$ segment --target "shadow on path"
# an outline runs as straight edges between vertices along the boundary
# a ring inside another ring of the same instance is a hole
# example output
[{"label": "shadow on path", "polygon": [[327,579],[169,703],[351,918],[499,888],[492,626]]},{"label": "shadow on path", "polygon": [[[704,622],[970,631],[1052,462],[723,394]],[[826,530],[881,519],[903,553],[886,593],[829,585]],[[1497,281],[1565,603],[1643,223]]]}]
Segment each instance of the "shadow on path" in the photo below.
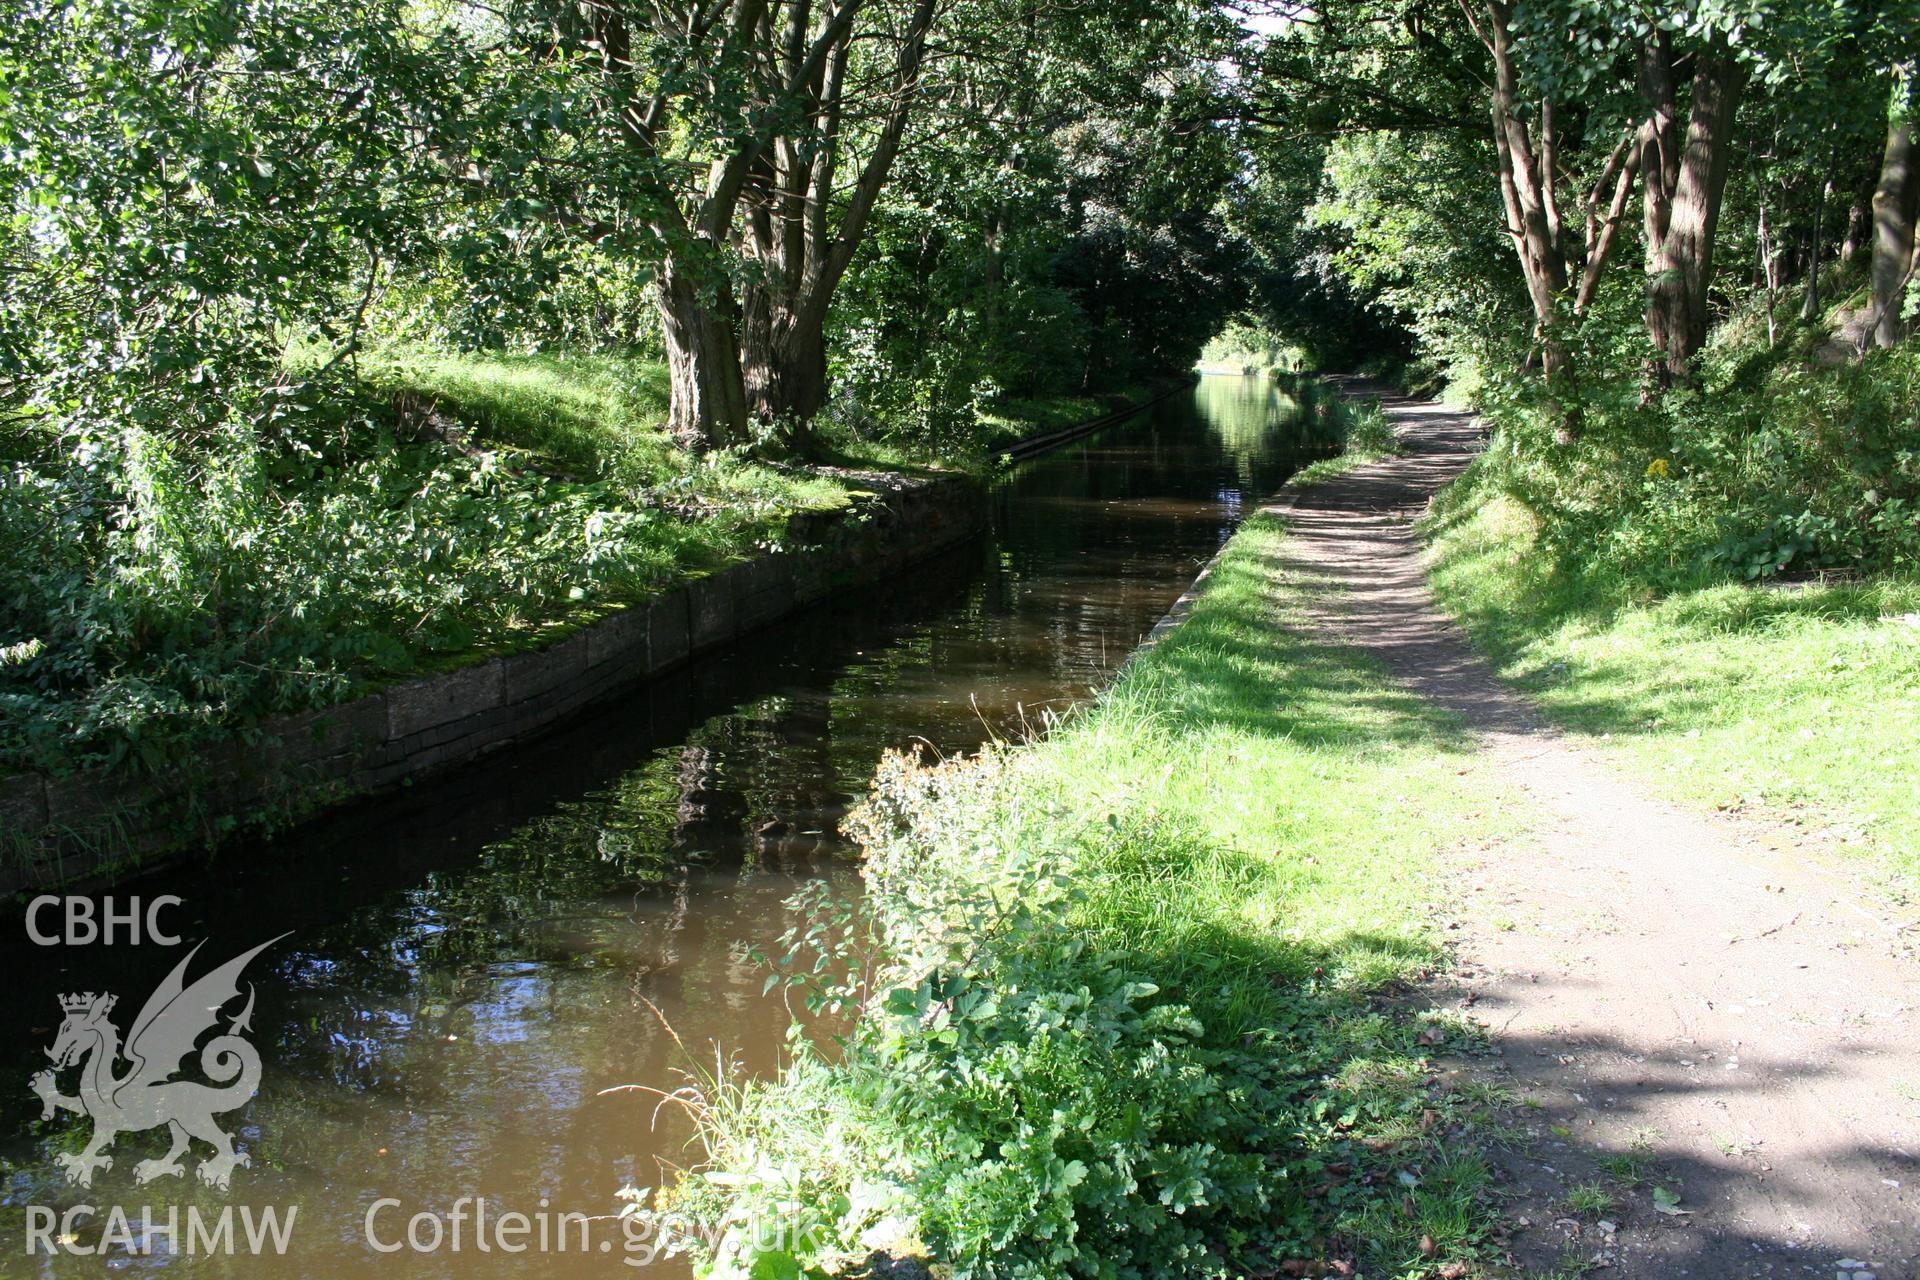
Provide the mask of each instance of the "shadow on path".
[{"label": "shadow on path", "polygon": [[[1405,456],[1366,465],[1303,493],[1287,508],[1281,566],[1327,585],[1313,624],[1378,659],[1403,686],[1463,721],[1481,744],[1469,767],[1495,770],[1531,802],[1529,839],[1463,857],[1457,869],[1462,967],[1439,997],[1464,1003],[1495,1032],[1500,1065],[1481,1074],[1528,1102],[1516,1143],[1501,1156],[1513,1196],[1513,1253],[1529,1269],[1601,1263],[1622,1277],[1916,1274],[1920,1249],[1920,1053],[1912,968],[1893,953],[1892,930],[1831,878],[1761,847],[1737,826],[1661,803],[1555,732],[1526,701],[1502,684],[1430,598],[1413,520],[1479,450],[1483,432],[1471,416],[1349,379],[1346,391],[1379,395],[1406,448]],[[1598,1186],[1615,1200],[1606,1212],[1571,1213],[1566,1198],[1574,1185]],[[1678,1196],[1677,1213],[1656,1208],[1653,1186]]]}]

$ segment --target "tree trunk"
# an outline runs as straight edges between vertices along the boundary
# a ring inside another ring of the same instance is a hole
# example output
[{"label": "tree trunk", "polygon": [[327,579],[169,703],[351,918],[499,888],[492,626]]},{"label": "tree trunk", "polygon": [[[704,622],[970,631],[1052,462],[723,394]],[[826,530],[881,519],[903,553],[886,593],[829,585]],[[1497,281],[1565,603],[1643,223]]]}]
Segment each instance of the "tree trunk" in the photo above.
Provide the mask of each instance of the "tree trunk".
[{"label": "tree trunk", "polygon": [[[1585,257],[1581,267],[1573,308],[1576,315],[1585,315],[1594,301],[1603,272],[1612,255],[1645,151],[1648,126],[1644,126],[1621,142],[1586,199]],[[1603,196],[1609,199],[1603,215],[1599,208]]]},{"label": "tree trunk", "polygon": [[806,426],[825,404],[827,388],[827,366],[824,333],[825,314],[809,307],[795,313],[777,305],[765,289],[753,289],[749,295],[747,321],[743,324],[741,358],[749,415],[760,421],[778,425],[793,444],[804,444]]},{"label": "tree trunk", "polygon": [[[1724,49],[1697,55],[1690,115],[1678,157],[1663,157],[1662,174],[1672,173],[1672,182],[1663,200],[1647,181],[1649,274],[1648,331],[1661,360],[1657,372],[1663,384],[1683,383],[1690,378],[1690,362],[1704,344],[1709,324],[1708,295],[1712,280],[1713,252],[1729,159],[1731,130],[1745,72]],[[1657,98],[1653,104],[1656,117],[1670,104]],[[1659,67],[1648,78],[1657,86],[1662,79]]]},{"label": "tree trunk", "polygon": [[1490,97],[1490,117],[1508,233],[1512,239],[1535,318],[1534,333],[1541,346],[1543,370],[1550,381],[1558,377],[1567,364],[1567,353],[1555,330],[1560,299],[1567,286],[1567,260],[1561,236],[1562,224],[1554,189],[1556,169],[1553,109],[1550,101],[1542,103],[1537,140],[1519,113],[1518,77],[1513,58],[1510,27],[1511,7],[1502,0],[1485,0],[1484,20],[1468,7],[1467,16],[1493,59],[1494,77]]},{"label": "tree trunk", "polygon": [[1867,246],[1867,230],[1871,221],[1871,192],[1863,190],[1856,194],[1849,207],[1848,218],[1840,252],[1840,262],[1846,266],[1852,266]]},{"label": "tree trunk", "polygon": [[[668,250],[655,285],[672,383],[671,433],[690,448],[724,447],[751,442],[749,403],[741,359],[741,313],[724,258],[740,246],[739,213],[746,193],[796,206],[805,191],[770,187],[779,154],[792,158],[800,149],[783,131],[800,115],[816,128],[828,171],[841,126],[837,79],[823,120],[809,114],[830,67],[844,69],[864,0],[844,0],[823,10],[816,24],[808,2],[790,6],[784,42],[773,38],[768,0],[731,0],[676,19],[674,49],[659,66],[633,52],[626,5],[591,5],[593,31],[587,44],[604,68],[619,138],[640,160],[645,202],[653,206],[652,229]],[[704,180],[689,175],[680,159],[663,156],[661,139],[675,137],[687,84],[721,66],[740,78],[728,92],[743,94],[751,126],[707,165]],[[936,0],[920,0],[922,20],[910,41],[915,71]],[[877,193],[861,189],[852,198],[857,209]],[[830,181],[813,215],[824,220]],[[903,95],[895,94],[892,114],[904,114]],[[666,23],[669,16],[656,10],[651,19]],[[754,215],[765,222],[764,202]]]},{"label": "tree trunk", "polygon": [[1768,346],[1771,350],[1777,343],[1777,328],[1776,313],[1780,283],[1780,270],[1766,204],[1763,199],[1758,205],[1757,244],[1760,285],[1764,290],[1767,309]]},{"label": "tree trunk", "polygon": [[747,401],[730,296],[704,299],[697,284],[670,263],[662,268],[654,286],[661,317],[671,383],[670,434],[680,446],[697,450],[734,446],[749,441]]},{"label": "tree trunk", "polygon": [[1807,244],[1806,284],[1800,318],[1809,321],[1818,318],[1821,313],[1820,284],[1820,255],[1826,206],[1833,195],[1833,159],[1830,152],[1827,177],[1816,196],[1811,229]]},{"label": "tree trunk", "polygon": [[851,48],[851,29],[841,35],[806,86],[805,122],[792,138],[780,139],[748,179],[744,194],[752,212],[736,242],[742,253],[762,268],[744,287],[742,343],[745,400],[752,419],[778,425],[791,445],[804,449],[810,441],[810,421],[825,403],[827,383],[824,330],[833,296],[868,228],[869,221],[899,147],[919,83],[927,39],[939,11],[938,0],[918,0],[898,36],[893,72],[880,99],[886,106],[864,164],[835,223],[828,214],[835,204],[842,137],[842,94]]},{"label": "tree trunk", "polygon": [[1559,221],[1551,190],[1553,175],[1550,169],[1551,120],[1542,119],[1540,144],[1547,155],[1536,156],[1531,132],[1517,114],[1518,83],[1511,53],[1508,6],[1493,0],[1488,5],[1488,44],[1496,66],[1491,100],[1491,114],[1503,190],[1516,247],[1538,325],[1545,328],[1553,319],[1558,297],[1566,287],[1565,259],[1558,241]]},{"label": "tree trunk", "polygon": [[1896,70],[1888,114],[1888,130],[1879,181],[1872,199],[1874,233],[1871,273],[1875,322],[1869,340],[1882,347],[1892,347],[1906,334],[1903,312],[1905,290],[1914,270],[1916,209],[1920,206],[1920,177],[1915,170],[1910,69]]}]

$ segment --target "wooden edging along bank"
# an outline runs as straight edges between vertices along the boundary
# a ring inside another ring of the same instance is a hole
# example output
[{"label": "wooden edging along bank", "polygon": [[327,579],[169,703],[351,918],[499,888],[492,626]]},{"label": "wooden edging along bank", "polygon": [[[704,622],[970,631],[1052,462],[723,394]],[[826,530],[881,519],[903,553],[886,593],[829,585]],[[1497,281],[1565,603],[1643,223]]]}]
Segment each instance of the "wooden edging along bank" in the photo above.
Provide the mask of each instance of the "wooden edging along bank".
[{"label": "wooden edging along bank", "polygon": [[1026,437],[997,451],[997,455],[1016,461],[1024,461],[1121,422],[1193,387],[1197,378],[1182,381],[1141,402],[1083,422]]},{"label": "wooden edging along bank", "polygon": [[[959,476],[913,477],[866,475],[881,491],[874,504],[830,516],[814,545],[744,559],[600,619],[545,647],[386,686],[332,707],[270,718],[235,739],[207,743],[157,777],[122,769],[54,777],[32,772],[0,777],[0,896],[162,863],[250,822],[299,821],[339,804],[450,770],[559,726],[582,711],[841,591],[870,584],[977,534],[986,515],[975,483]],[[1001,452],[1013,460],[1030,459],[1124,421],[1191,387],[1189,379],[1136,404],[1070,426],[1024,438]]]},{"label": "wooden edging along bank", "polygon": [[0,777],[0,896],[163,860],[251,820],[304,818],[343,801],[448,770],[543,732],[597,703],[845,589],[870,584],[978,533],[986,515],[976,482],[957,476],[914,477],[862,476],[880,490],[873,500],[828,518],[812,545],[744,559],[591,623],[549,646],[395,684],[329,708],[270,718],[239,739],[208,743],[159,776],[139,776],[129,770],[94,771],[58,778],[32,773]]}]

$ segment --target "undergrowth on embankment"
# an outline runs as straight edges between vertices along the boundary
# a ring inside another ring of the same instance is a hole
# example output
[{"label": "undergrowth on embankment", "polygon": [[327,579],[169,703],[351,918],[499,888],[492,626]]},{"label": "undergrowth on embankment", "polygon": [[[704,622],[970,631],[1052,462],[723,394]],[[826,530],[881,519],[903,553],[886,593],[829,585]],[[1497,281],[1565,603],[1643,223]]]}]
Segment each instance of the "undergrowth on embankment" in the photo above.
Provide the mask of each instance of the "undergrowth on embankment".
[{"label": "undergrowth on embankment", "polygon": [[1498,797],[1458,772],[1466,745],[1456,726],[1349,652],[1304,638],[1298,603],[1312,589],[1280,566],[1281,520],[1263,515],[1243,525],[1184,625],[1134,663],[1107,696],[1039,741],[932,764],[891,757],[851,827],[868,851],[866,909],[816,901],[813,927],[795,935],[775,971],[813,1006],[860,1010],[845,1044],[825,1057],[805,1049],[772,1084],[706,1083],[694,1105],[705,1117],[706,1164],[667,1190],[635,1193],[639,1211],[710,1227],[730,1221],[713,1275],[790,1275],[916,1240],[941,1269],[963,1277],[1322,1275],[1361,1265],[1367,1274],[1465,1276],[1484,1244],[1486,1168],[1463,1137],[1485,1115],[1438,1084],[1429,1056],[1478,1044],[1470,1024],[1397,1006],[1395,988],[1443,961],[1428,915],[1436,853],[1494,830]]},{"label": "undergrowth on embankment", "polygon": [[[579,623],[742,557],[801,542],[826,514],[866,500],[874,483],[842,466],[923,472],[929,458],[878,435],[819,432],[820,466],[735,450],[687,451],[668,435],[666,366],[634,354],[465,352],[397,341],[368,350],[265,427],[237,420],[186,440],[131,431],[91,446],[81,462],[51,418],[0,420],[0,771],[136,767],[150,775],[177,769],[205,741],[240,735],[265,717],[334,704],[368,687],[537,646]],[[1003,406],[954,439],[942,467],[990,472],[992,443],[1109,411],[1111,402],[1064,395]],[[288,377],[310,372],[322,354],[296,345],[285,358]]]},{"label": "undergrowth on embankment", "polygon": [[1920,580],[1920,355],[1905,349],[1830,368],[1808,365],[1801,347],[1771,347],[1733,321],[1717,334],[1698,389],[1644,405],[1625,389],[1581,402],[1581,437],[1571,445],[1554,442],[1539,403],[1498,392],[1485,397],[1495,430],[1487,452],[1441,496],[1428,522],[1434,591],[1504,674],[1566,728],[1600,737],[1676,798],[1788,821],[1816,846],[1874,848],[1898,891],[1912,892],[1920,866]]}]

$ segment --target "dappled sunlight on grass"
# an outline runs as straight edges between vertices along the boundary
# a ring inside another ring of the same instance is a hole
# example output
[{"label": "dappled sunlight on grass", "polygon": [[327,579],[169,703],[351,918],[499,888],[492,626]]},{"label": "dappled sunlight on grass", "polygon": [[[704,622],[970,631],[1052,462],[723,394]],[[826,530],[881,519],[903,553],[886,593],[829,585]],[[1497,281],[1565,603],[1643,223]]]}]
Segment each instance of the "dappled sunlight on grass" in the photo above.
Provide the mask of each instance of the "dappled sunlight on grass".
[{"label": "dappled sunlight on grass", "polygon": [[1895,578],[1862,584],[1721,585],[1654,598],[1557,576],[1535,555],[1531,523],[1509,498],[1480,491],[1431,528],[1436,553],[1432,576],[1437,594],[1509,677],[1525,688],[1548,714],[1571,729],[1607,737],[1667,792],[1691,801],[1776,812],[1797,811],[1814,838],[1840,846],[1870,841],[1886,851],[1905,878],[1920,871],[1920,699],[1920,583]]},{"label": "dappled sunlight on grass", "polygon": [[[1252,941],[1255,955],[1238,963],[1295,979],[1318,970],[1361,990],[1433,960],[1421,919],[1435,850],[1485,830],[1489,797],[1459,783],[1458,758],[1470,745],[1458,723],[1398,686],[1359,654],[1308,637],[1297,606],[1310,585],[1288,575],[1276,554],[1284,532],[1278,519],[1261,516],[1245,524],[1185,623],[1134,665],[1098,708],[1031,750],[1031,770],[1053,782],[1068,805],[1077,796],[1145,817],[1149,849],[1171,840],[1158,874],[1142,874],[1136,849],[1127,863],[1101,867],[1116,875],[1120,901],[1143,900],[1130,910],[1147,911],[1167,876],[1181,881],[1179,917],[1167,930],[1166,963],[1217,965]],[[1186,946],[1187,934],[1203,935],[1204,944]],[[1128,922],[1115,932],[1137,936]]]},{"label": "dappled sunlight on grass", "polygon": [[[1184,624],[1138,659],[1102,701],[1035,744],[990,758],[975,818],[936,818],[980,825],[973,839],[992,849],[1060,848],[1078,893],[1062,923],[1091,946],[1085,963],[1139,977],[1194,1014],[1226,1064],[1246,1053],[1280,1076],[1274,1094],[1242,1099],[1235,1128],[1293,1171],[1256,1237],[1283,1251],[1351,1252],[1396,1267],[1425,1265],[1417,1244],[1429,1236],[1443,1257],[1471,1255],[1484,1218],[1467,1211],[1486,1184],[1484,1168],[1424,1131],[1421,1116],[1447,1101],[1427,1090],[1421,1025],[1375,1005],[1380,994],[1444,962],[1427,914],[1444,850],[1503,830],[1502,797],[1494,783],[1460,775],[1467,742],[1458,724],[1395,685],[1362,655],[1311,637],[1299,607],[1313,587],[1280,566],[1281,521],[1262,515],[1244,525]],[[1429,1178],[1412,1214],[1349,1176],[1354,1170],[1443,1166],[1463,1160],[1454,1191]]]},{"label": "dappled sunlight on grass", "polygon": [[457,353],[425,348],[386,348],[362,363],[362,374],[375,386],[424,395],[439,401],[446,411],[472,427],[485,445],[522,449],[584,474],[598,474],[617,459],[666,467],[672,448],[664,433],[670,389],[664,364],[615,356],[568,354]]},{"label": "dappled sunlight on grass", "polygon": [[[135,432],[114,447],[125,475],[90,492],[120,517],[75,522],[66,479],[50,471],[10,491],[7,547],[20,634],[33,637],[34,653],[0,668],[0,755],[9,765],[61,770],[132,761],[162,772],[184,744],[231,736],[267,716],[326,706],[380,683],[525,650],[616,608],[743,557],[816,539],[829,525],[814,515],[843,508],[881,486],[874,475],[771,462],[739,452],[676,449],[662,429],[666,394],[660,365],[623,356],[464,354],[392,346],[367,353],[298,391],[268,421],[191,441]],[[295,344],[282,358],[291,370],[329,368],[330,354]]]}]

